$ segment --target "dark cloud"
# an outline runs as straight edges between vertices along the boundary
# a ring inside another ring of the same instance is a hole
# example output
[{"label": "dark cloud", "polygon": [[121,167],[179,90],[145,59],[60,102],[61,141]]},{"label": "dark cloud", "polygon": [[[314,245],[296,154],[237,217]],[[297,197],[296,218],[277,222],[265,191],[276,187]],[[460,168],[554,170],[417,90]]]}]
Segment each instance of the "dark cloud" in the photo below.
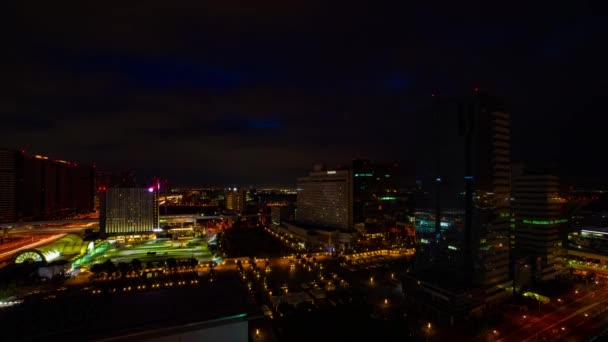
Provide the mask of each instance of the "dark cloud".
[{"label": "dark cloud", "polygon": [[[598,2],[550,3],[533,2],[521,7],[512,3],[454,2],[419,4],[404,2],[376,5],[326,1],[270,1],[248,5],[235,1],[208,2],[191,0],[174,3],[153,0],[138,6],[121,3],[119,7],[97,2],[15,2],[17,57],[5,76],[15,80],[15,101],[0,101],[3,121],[0,131],[3,145],[16,146],[73,159],[96,160],[101,169],[136,168],[143,177],[163,173],[177,183],[290,183],[313,162],[342,163],[356,157],[397,160],[409,168],[414,162],[419,123],[429,112],[431,89],[440,89],[444,95],[459,95],[477,86],[506,98],[512,115],[514,159],[559,159],[568,171],[583,161],[577,151],[592,156],[601,142],[586,135],[590,131],[599,136],[597,115],[603,111],[607,89],[605,6]],[[586,156],[587,169],[597,173],[608,171],[608,163]]]},{"label": "dark cloud", "polygon": [[5,124],[5,129],[12,130],[34,131],[43,130],[47,130],[51,129],[55,127],[55,123],[53,120],[33,114],[28,116],[23,116],[12,114],[7,114],[2,120],[4,126]]}]

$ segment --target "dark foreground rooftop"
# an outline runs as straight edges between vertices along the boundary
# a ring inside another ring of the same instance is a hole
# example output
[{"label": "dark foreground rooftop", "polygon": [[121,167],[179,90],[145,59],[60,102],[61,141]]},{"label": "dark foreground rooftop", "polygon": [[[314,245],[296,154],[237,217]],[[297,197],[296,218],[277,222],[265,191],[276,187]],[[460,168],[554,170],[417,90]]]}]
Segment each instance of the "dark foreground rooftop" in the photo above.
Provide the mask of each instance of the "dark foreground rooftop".
[{"label": "dark foreground rooftop", "polygon": [[8,309],[0,310],[0,340],[51,340],[74,341],[94,340],[134,334],[144,331],[154,331],[161,332],[172,327],[190,325],[202,328],[206,325],[223,324],[231,319],[245,320],[254,309],[247,303],[247,293],[235,279],[221,279],[213,283],[208,283],[195,287],[187,287],[144,292],[135,292],[116,294],[91,295],[87,292],[82,291],[51,299],[33,298],[17,306]]}]

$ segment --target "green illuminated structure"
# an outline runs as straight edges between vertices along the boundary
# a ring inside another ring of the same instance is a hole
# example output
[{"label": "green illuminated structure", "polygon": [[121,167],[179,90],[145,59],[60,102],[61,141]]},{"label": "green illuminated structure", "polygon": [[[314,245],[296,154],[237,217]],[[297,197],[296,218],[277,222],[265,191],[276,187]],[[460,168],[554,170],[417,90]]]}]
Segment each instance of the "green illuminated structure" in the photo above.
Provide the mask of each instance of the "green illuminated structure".
[{"label": "green illuminated structure", "polygon": [[558,219],[556,220],[525,220],[521,221],[525,224],[542,225],[548,225],[564,223],[568,222],[568,219]]},{"label": "green illuminated structure", "polygon": [[59,259],[71,258],[80,255],[85,254],[94,248],[94,243],[91,241],[84,241],[79,235],[73,234],[67,234],[61,238],[50,243],[36,248],[32,250],[28,250],[17,254],[14,259],[14,263],[33,262],[50,262]]}]

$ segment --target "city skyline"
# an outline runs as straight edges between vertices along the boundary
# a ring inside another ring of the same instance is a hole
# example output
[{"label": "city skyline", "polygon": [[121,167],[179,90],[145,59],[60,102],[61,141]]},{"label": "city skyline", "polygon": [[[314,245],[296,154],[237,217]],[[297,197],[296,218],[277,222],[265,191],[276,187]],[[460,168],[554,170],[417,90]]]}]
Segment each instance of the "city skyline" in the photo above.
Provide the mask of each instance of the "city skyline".
[{"label": "city skyline", "polygon": [[135,9],[97,9],[83,3],[66,10],[47,3],[31,9],[27,4],[17,4],[18,40],[24,42],[7,77],[15,79],[21,100],[18,108],[4,101],[0,146],[26,149],[44,155],[66,156],[84,162],[94,161],[108,169],[133,168],[143,177],[160,175],[187,185],[232,183],[287,185],[317,161],[346,163],[355,158],[396,161],[403,165],[413,164],[412,151],[419,148],[416,128],[430,114],[432,92],[436,89],[445,97],[471,93],[475,87],[504,98],[513,122],[513,160],[559,161],[564,172],[576,181],[604,178],[608,164],[597,156],[602,145],[602,95],[606,50],[600,42],[606,31],[600,16],[606,10],[599,3],[555,4],[548,10],[543,4],[529,4],[527,8],[487,8],[457,4],[435,6],[402,4],[383,8],[329,5],[312,1],[302,5],[272,3],[255,9],[188,2],[178,9],[153,5]]},{"label": "city skyline", "polygon": [[0,323],[0,340],[225,341],[592,341],[608,337],[608,161],[604,156],[608,84],[607,5],[597,0],[570,2],[421,2],[368,3],[325,1],[212,2],[189,0],[174,2],[151,0],[141,4],[93,2],[12,2],[9,6],[11,32],[4,75],[10,96],[0,99]]}]

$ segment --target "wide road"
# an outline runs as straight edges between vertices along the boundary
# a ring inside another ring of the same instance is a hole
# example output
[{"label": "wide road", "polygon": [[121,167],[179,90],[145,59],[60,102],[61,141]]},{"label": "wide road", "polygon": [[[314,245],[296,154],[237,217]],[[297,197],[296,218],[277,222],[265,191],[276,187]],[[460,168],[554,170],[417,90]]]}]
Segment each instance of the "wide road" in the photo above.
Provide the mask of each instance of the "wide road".
[{"label": "wide road", "polygon": [[[524,318],[517,328],[511,329],[504,327],[497,329],[499,333],[495,340],[500,341],[534,341],[545,338],[551,339],[563,337],[569,333],[575,327],[590,319],[590,317],[605,309],[608,304],[608,293],[606,285],[602,285],[593,290],[581,291],[578,293],[573,294],[574,298],[571,302],[567,302],[553,312],[537,318],[532,316]],[[501,334],[500,331],[508,331]]]},{"label": "wide road", "polygon": [[608,311],[606,311],[594,319],[588,320],[578,326],[574,327],[567,336],[567,340],[573,342],[578,342],[589,341],[589,342],[606,340],[608,337]]}]

